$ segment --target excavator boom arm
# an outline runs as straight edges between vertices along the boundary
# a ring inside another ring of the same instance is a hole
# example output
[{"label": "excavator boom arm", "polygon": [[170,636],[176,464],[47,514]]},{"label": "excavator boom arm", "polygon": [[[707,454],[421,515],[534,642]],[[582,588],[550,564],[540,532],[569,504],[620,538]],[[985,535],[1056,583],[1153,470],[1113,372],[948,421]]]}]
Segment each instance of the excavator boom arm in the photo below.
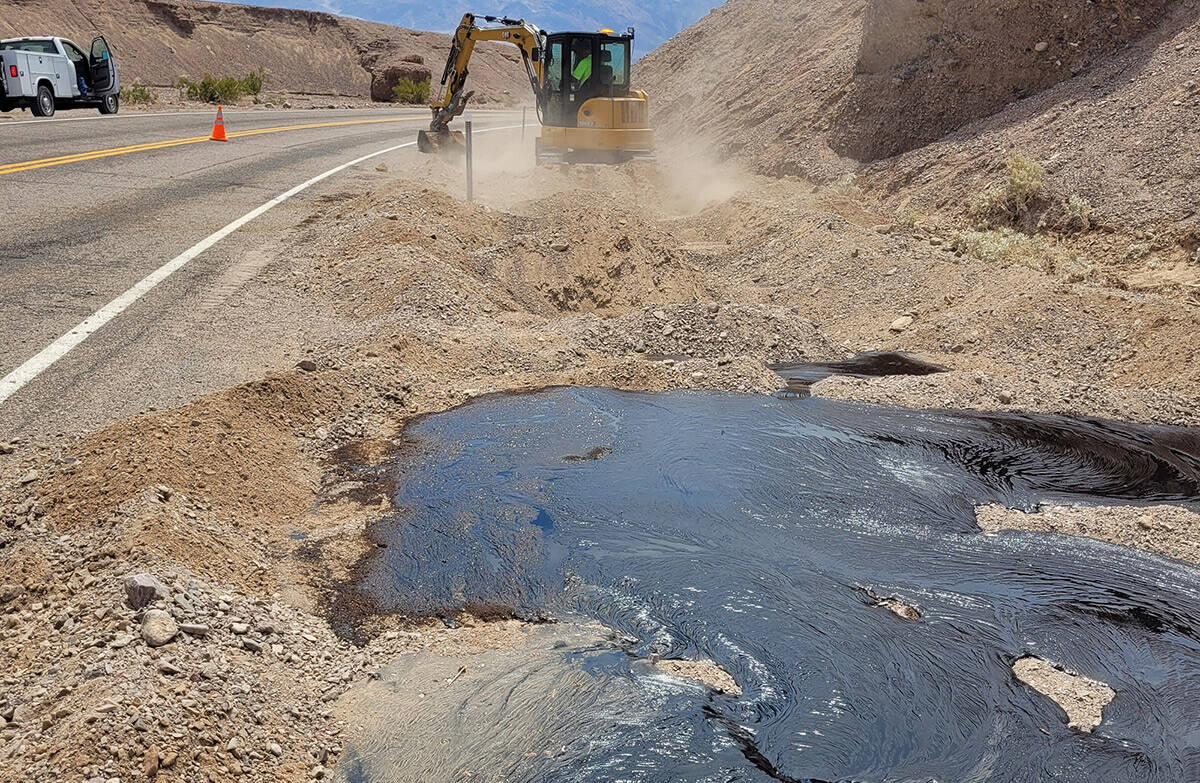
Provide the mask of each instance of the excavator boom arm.
[{"label": "excavator boom arm", "polygon": [[441,134],[448,129],[450,121],[462,114],[468,101],[474,93],[465,91],[469,63],[476,44],[481,41],[493,41],[513,44],[519,48],[536,98],[539,113],[544,100],[541,84],[541,57],[546,33],[526,21],[486,16],[484,20],[497,26],[479,27],[474,14],[465,13],[457,29],[441,80],[442,90],[431,106],[433,117],[430,128],[430,133]]}]

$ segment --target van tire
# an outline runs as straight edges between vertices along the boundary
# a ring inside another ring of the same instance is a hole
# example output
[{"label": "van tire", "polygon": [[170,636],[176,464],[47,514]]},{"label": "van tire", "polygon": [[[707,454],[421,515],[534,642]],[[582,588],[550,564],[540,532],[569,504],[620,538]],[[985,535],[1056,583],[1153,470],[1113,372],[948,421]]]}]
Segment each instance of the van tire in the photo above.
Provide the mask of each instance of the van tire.
[{"label": "van tire", "polygon": [[100,113],[104,115],[114,115],[118,113],[119,109],[119,96],[115,93],[104,96],[98,108]]},{"label": "van tire", "polygon": [[50,117],[54,115],[55,111],[54,95],[49,85],[43,82],[38,85],[37,93],[31,108],[33,115],[39,117]]}]

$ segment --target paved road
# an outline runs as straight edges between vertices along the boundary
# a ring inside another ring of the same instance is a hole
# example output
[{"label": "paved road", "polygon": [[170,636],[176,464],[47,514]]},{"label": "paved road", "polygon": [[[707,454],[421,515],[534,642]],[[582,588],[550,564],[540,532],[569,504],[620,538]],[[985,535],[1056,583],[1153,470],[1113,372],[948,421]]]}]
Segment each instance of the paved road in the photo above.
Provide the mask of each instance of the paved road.
[{"label": "paved road", "polygon": [[[222,227],[306,180],[354,159],[411,140],[428,116],[426,110],[226,111],[225,120],[233,140],[227,144],[205,141],[61,163],[47,159],[209,135],[212,113],[92,115],[0,122],[0,377],[5,376],[157,268]],[[375,159],[329,178],[240,229],[163,282],[0,405],[0,440],[92,428],[149,407],[170,405],[204,391],[256,376],[264,367],[234,349],[225,363],[208,351],[193,358],[180,324],[195,320],[198,301],[215,308],[230,277],[245,278],[278,235],[310,213],[322,195],[374,173]],[[513,115],[479,113],[476,125],[482,129],[513,123]],[[420,154],[410,148],[391,153],[384,160]],[[300,346],[282,346],[275,359],[281,359]]]}]

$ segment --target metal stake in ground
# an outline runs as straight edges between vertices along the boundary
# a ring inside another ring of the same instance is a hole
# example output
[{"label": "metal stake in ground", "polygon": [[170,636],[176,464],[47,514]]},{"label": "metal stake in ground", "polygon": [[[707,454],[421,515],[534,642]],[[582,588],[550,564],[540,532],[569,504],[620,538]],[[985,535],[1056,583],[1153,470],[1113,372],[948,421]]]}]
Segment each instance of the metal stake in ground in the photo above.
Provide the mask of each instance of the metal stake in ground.
[{"label": "metal stake in ground", "polygon": [[467,115],[465,122],[466,162],[467,190],[467,202],[473,202],[473,152],[472,129],[472,120],[471,115]]},{"label": "metal stake in ground", "polygon": [[522,106],[522,130],[521,139],[523,143],[526,138],[526,123],[527,107]]}]

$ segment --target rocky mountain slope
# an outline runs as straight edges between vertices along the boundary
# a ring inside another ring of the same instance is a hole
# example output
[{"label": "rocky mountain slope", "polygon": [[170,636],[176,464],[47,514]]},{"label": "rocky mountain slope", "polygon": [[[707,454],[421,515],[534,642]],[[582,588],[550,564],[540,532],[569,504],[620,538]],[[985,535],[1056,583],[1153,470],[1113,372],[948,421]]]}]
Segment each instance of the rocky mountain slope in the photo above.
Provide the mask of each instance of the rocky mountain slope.
[{"label": "rocky mountain slope", "polygon": [[[447,35],[410,30],[316,12],[183,0],[5,0],[0,18],[0,37],[27,35],[61,35],[85,44],[96,34],[105,34],[119,59],[123,82],[170,86],[181,76],[239,76],[262,67],[267,75],[267,88],[277,92],[367,97],[388,68],[414,66],[440,74],[450,40]],[[472,66],[472,83],[480,103],[510,103],[523,99],[528,89],[518,53],[499,46],[482,47]]]},{"label": "rocky mountain slope", "polygon": [[[592,30],[608,28],[620,31],[631,25],[637,29],[637,52],[644,54],[651,51],[719,4],[721,0],[619,0],[604,2],[596,0],[508,0],[475,6],[377,0],[339,0],[335,4],[339,13],[424,30],[453,31],[464,11],[526,19],[548,30]],[[289,7],[328,8],[330,3],[320,0],[267,0],[266,5]]]},{"label": "rocky mountain slope", "polygon": [[[1099,3],[943,0],[819,0],[789,7],[762,0],[732,0],[641,62],[638,81],[651,92],[658,124],[672,135],[701,136],[766,173],[793,174],[828,182],[856,174],[899,209],[964,214],[975,196],[1003,173],[1005,162],[1016,153],[1043,163],[1060,199],[1073,194],[1090,206],[1093,225],[1160,250],[1176,261],[1194,253],[1200,237],[1195,204],[1200,203],[1200,85],[1200,4],[1192,0]],[[748,45],[747,30],[783,31]]]}]

